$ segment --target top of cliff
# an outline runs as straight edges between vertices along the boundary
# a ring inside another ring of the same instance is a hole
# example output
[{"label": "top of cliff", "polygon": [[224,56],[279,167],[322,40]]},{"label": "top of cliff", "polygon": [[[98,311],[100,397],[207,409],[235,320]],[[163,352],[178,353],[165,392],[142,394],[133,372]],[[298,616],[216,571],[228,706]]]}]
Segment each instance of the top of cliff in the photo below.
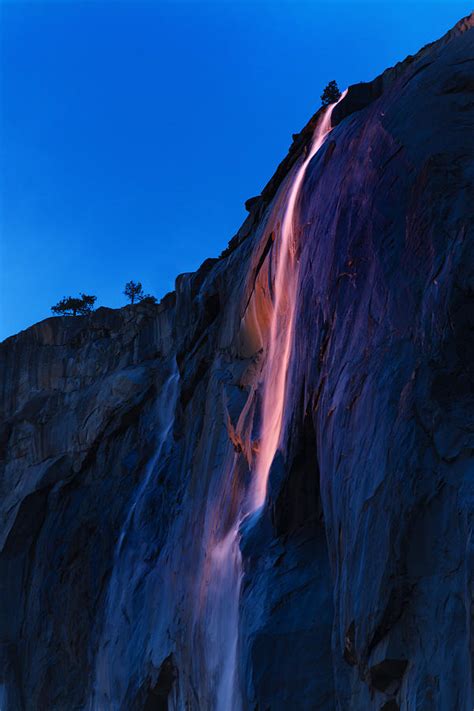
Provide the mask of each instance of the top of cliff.
[{"label": "top of cliff", "polygon": [[[455,38],[470,30],[474,27],[474,11],[469,15],[462,18],[442,37],[424,46],[414,55],[409,55],[392,67],[388,68],[370,82],[362,82],[349,86],[346,95],[334,111],[332,118],[335,126],[351,114],[364,108],[373,101],[380,97],[385,90],[392,85],[402,76],[408,74],[407,81],[432,62],[424,62],[429,56],[433,57]],[[321,112],[324,107],[320,107],[300,132],[293,135],[293,141],[286,156],[278,166],[275,172],[260,194],[247,200],[245,204],[250,214],[235,236],[231,239],[227,248],[222,252],[221,257],[225,257],[238,247],[250,233],[253,226],[260,218],[264,210],[276,193],[280,184],[310,143]]]},{"label": "top of cliff", "polygon": [[[350,115],[365,108],[388,90],[395,86],[403,78],[405,84],[431,64],[439,53],[454,39],[474,28],[474,11],[461,19],[447,32],[440,38],[426,45],[415,54],[407,57],[386,70],[369,82],[362,82],[349,86],[346,95],[333,112],[333,124],[337,125]],[[245,204],[249,214],[245,221],[218,258],[207,259],[195,272],[178,275],[177,284],[184,279],[190,279],[194,286],[201,283],[215,263],[227,257],[242,244],[251,233],[272,200],[285,177],[307,149],[312,137],[321,112],[324,107],[320,107],[299,133],[293,135],[293,141],[287,154],[277,167],[275,172],[263,189],[260,195],[248,199]],[[137,316],[139,320],[175,306],[175,291],[165,295],[155,307],[151,305],[144,310],[136,305],[112,309],[102,307],[88,316],[64,317],[49,317],[0,342],[0,347],[11,343],[20,337],[29,340],[50,342],[58,337],[53,335],[55,328],[69,332],[72,326],[69,322],[81,322],[81,329],[92,327],[96,319],[101,323],[112,318],[115,327],[119,321],[122,328]],[[113,312],[125,314],[118,321],[112,317]]]}]

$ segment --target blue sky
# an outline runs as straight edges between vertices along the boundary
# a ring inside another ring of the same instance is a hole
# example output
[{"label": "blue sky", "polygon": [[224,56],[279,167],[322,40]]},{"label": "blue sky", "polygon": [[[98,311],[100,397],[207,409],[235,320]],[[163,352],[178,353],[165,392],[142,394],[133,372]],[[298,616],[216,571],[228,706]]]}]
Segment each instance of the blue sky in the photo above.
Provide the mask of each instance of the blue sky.
[{"label": "blue sky", "polygon": [[196,0],[114,1],[0,2],[1,61],[0,110],[1,158],[0,267],[0,340],[50,315],[50,306],[63,296],[83,291],[98,295],[97,305],[123,306],[123,284],[130,279],[142,280],[146,291],[160,297],[173,287],[176,274],[196,269],[206,257],[218,255],[245,219],[244,200],[259,193],[288,149],[292,137],[318,108],[321,89],[334,77],[341,87],[370,78],[442,34],[470,10],[470,3],[456,0],[385,1],[245,0],[204,2]]}]

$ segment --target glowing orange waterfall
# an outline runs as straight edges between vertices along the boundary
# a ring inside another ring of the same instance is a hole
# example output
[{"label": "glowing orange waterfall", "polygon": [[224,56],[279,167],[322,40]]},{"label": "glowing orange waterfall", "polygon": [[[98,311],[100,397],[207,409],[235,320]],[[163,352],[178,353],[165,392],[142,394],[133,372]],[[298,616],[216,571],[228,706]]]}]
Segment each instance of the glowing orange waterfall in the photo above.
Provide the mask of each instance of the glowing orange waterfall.
[{"label": "glowing orange waterfall", "polygon": [[280,440],[285,402],[286,381],[292,345],[298,280],[298,265],[296,257],[297,206],[302,184],[309,164],[324,142],[331,129],[331,117],[335,104],[327,109],[317,127],[310,152],[299,169],[291,186],[282,224],[280,237],[276,246],[278,250],[273,290],[275,297],[264,376],[262,415],[262,423],[259,449],[254,473],[250,504],[250,512],[259,509],[265,501],[269,473],[272,462]]},{"label": "glowing orange waterfall", "polygon": [[[243,570],[239,544],[239,529],[243,520],[260,509],[265,501],[270,468],[280,441],[285,404],[287,377],[292,345],[299,273],[297,257],[298,202],[307,167],[330,131],[333,105],[326,110],[317,126],[311,150],[298,170],[289,188],[281,230],[274,243],[272,258],[276,267],[273,288],[274,299],[265,361],[262,370],[263,386],[262,421],[259,446],[255,461],[249,494],[241,502],[231,526],[227,524],[224,530],[208,538],[204,587],[204,613],[198,616],[204,625],[205,652],[206,666],[211,688],[207,690],[206,706],[214,711],[241,711],[242,707],[238,675],[238,651],[239,601]],[[232,453],[221,496],[220,512],[226,512],[235,470],[236,454]],[[242,419],[255,394],[253,390],[241,415]]]}]

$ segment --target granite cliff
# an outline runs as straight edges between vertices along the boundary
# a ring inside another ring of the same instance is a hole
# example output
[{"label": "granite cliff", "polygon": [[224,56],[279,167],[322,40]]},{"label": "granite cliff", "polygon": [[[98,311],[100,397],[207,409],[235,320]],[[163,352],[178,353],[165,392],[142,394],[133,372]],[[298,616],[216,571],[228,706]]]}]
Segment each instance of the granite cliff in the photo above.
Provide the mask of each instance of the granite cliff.
[{"label": "granite cliff", "polygon": [[248,201],[249,217],[219,259],[208,259],[196,273],[181,275],[161,304],[99,310],[87,317],[49,318],[0,344],[1,430],[0,495],[0,706],[2,711],[155,710],[471,711],[473,707],[474,491],[473,303],[474,297],[474,16],[462,20],[447,35],[368,83],[352,86],[336,106],[318,112],[305,127],[261,195]]}]

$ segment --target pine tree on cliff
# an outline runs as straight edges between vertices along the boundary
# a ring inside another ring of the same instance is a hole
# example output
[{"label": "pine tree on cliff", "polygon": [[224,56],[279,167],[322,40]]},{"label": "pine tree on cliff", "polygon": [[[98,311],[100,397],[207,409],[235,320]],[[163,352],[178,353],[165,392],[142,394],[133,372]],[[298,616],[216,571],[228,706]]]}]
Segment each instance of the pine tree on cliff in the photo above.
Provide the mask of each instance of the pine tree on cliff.
[{"label": "pine tree on cliff", "polygon": [[85,315],[93,311],[95,302],[97,298],[96,296],[82,293],[81,292],[80,297],[73,297],[69,296],[62,299],[55,305],[50,308],[52,312],[57,315],[64,315],[68,316]]},{"label": "pine tree on cliff", "polygon": [[321,96],[321,100],[323,107],[333,103],[337,102],[341,95],[341,93],[335,80],[333,80],[328,83],[323,92]]},{"label": "pine tree on cliff", "polygon": [[140,301],[144,298],[143,289],[141,282],[135,282],[132,280],[125,284],[124,294],[129,300],[132,305],[134,304],[136,300]]},{"label": "pine tree on cliff", "polygon": [[94,307],[97,297],[94,295],[90,295],[81,293],[82,306],[80,307],[79,312],[82,316],[93,311]]}]

